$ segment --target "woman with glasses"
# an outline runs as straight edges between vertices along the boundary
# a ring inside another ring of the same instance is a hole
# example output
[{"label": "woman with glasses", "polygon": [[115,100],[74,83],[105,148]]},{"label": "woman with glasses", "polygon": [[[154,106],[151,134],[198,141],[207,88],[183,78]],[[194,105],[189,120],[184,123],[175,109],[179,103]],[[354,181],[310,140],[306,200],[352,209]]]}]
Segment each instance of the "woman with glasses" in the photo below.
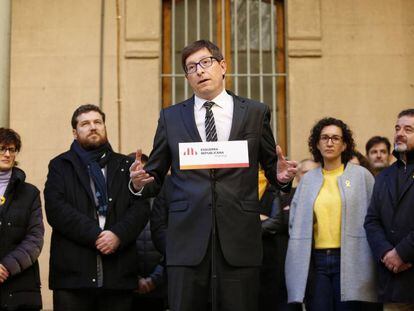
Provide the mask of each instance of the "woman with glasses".
[{"label": "woman with glasses", "polygon": [[16,156],[21,147],[21,140],[19,135],[11,129],[0,128],[0,310],[40,310],[42,306],[40,288],[39,266],[37,260],[43,245],[43,239],[44,231],[39,193],[38,189],[34,186],[25,182],[25,173],[20,169],[16,167]]},{"label": "woman with glasses", "polygon": [[370,200],[374,182],[374,178],[369,171],[362,167],[349,162],[353,155],[355,146],[351,131],[345,123],[340,120],[332,118],[323,118],[312,128],[308,143],[310,151],[315,161],[322,164],[320,168],[313,169],[302,177],[291,204],[289,227],[289,241],[285,268],[289,302],[305,303],[307,311],[351,310],[376,309],[377,305],[366,303],[377,301],[375,273],[375,266],[363,227],[365,216]]}]

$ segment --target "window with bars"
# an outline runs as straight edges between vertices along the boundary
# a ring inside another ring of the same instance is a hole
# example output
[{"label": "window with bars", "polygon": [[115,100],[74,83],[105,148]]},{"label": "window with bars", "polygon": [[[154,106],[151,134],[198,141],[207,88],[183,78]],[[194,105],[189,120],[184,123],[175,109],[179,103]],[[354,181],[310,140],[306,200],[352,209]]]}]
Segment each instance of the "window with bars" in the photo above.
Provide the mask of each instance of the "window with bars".
[{"label": "window with bars", "polygon": [[208,39],[218,45],[222,51],[227,63],[226,88],[241,96],[251,98],[268,104],[272,112],[272,128],[279,144],[286,150],[286,98],[285,94],[286,82],[285,59],[284,12],[284,4],[282,0],[163,0],[163,17],[162,102],[163,108],[192,96],[192,92],[187,83],[181,65],[181,51],[187,44],[199,39]]}]

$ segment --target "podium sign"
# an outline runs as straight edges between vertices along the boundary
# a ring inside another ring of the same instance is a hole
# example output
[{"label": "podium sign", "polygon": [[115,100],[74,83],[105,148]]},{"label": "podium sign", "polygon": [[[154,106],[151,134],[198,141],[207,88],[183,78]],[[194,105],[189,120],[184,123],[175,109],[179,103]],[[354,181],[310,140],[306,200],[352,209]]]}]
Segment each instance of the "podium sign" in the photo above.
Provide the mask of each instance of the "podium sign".
[{"label": "podium sign", "polygon": [[[225,141],[213,142],[179,143],[179,152],[180,170],[186,170],[213,169],[228,168],[244,168],[249,167],[248,142],[246,140],[242,141]],[[216,254],[218,246],[216,244],[217,237],[216,236],[216,195],[211,195],[211,211],[212,225],[210,241],[211,247],[211,252],[210,252],[212,265],[211,282],[212,310],[217,310],[217,281],[214,275],[217,269],[216,264]],[[216,181],[213,177],[211,180],[211,192],[216,194]],[[212,176],[211,172],[210,170],[210,176]]]},{"label": "podium sign", "polygon": [[249,167],[248,145],[246,140],[241,141],[230,141],[202,142],[179,143],[179,149],[180,169],[183,170],[208,169],[231,168],[236,168]]}]

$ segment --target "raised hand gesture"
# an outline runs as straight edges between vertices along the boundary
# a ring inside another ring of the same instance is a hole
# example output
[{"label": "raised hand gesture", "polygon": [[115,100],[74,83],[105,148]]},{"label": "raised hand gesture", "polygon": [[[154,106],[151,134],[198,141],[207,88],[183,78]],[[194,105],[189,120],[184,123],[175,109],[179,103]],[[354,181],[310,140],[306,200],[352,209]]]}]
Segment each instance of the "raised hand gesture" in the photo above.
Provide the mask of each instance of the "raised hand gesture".
[{"label": "raised hand gesture", "polygon": [[142,155],[142,153],[141,149],[137,149],[136,156],[135,160],[131,166],[129,170],[130,170],[130,177],[135,190],[140,190],[147,184],[153,181],[154,177],[150,176],[143,168],[144,164],[143,166],[141,159]]},{"label": "raised hand gesture", "polygon": [[283,154],[282,148],[278,145],[276,147],[276,153],[278,158],[277,165],[277,176],[276,176],[279,183],[287,183],[291,181],[295,176],[297,172],[297,165],[298,165],[296,161],[293,161],[287,160]]}]

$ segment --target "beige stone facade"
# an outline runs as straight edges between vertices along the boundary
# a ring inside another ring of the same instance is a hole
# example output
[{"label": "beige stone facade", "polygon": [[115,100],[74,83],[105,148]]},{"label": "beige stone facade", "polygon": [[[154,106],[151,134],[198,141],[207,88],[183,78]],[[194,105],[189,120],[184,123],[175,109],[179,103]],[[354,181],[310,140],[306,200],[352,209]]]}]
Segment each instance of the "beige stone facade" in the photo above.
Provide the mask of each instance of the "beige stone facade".
[{"label": "beige stone facade", "polygon": [[[332,116],[340,118],[349,124],[355,135],[358,149],[364,153],[365,143],[372,135],[388,136],[391,140],[397,113],[403,109],[414,108],[414,1],[383,1],[367,0],[363,1],[303,0],[301,1],[288,1],[288,44],[293,52],[288,47],[288,77],[289,99],[288,104],[289,114],[288,118],[290,150],[292,157],[300,159],[307,156],[306,141],[310,128],[315,121],[324,116]],[[314,17],[307,15],[300,8],[306,8]],[[294,8],[289,8],[293,2]]]},{"label": "beige stone facade", "polygon": [[10,0],[0,1],[0,126],[8,126],[9,109],[8,109],[10,82],[10,43],[11,5]]},{"label": "beige stone facade", "polygon": [[[140,147],[146,152],[150,151],[161,102],[161,0],[119,0],[120,42],[120,77],[117,76],[117,0],[13,0],[11,14],[10,109],[9,125],[22,135],[23,147],[19,160],[30,181],[43,190],[49,159],[67,149],[72,139],[70,121],[73,110],[79,105],[87,102],[101,104],[107,115],[108,134],[114,148],[126,154]],[[414,0],[286,0],[286,24],[288,81],[287,86],[287,114],[289,154],[291,158],[300,159],[308,156],[306,143],[310,128],[315,121],[324,116],[335,116],[347,122],[354,132],[359,149],[363,152],[365,141],[371,136],[377,134],[392,137],[396,113],[405,108],[414,107]],[[47,289],[49,234],[48,228],[44,250],[40,258],[45,309],[51,309],[51,294]],[[118,100],[118,84],[121,95]],[[100,92],[100,80],[103,86]],[[0,94],[2,100],[6,94]]]}]

